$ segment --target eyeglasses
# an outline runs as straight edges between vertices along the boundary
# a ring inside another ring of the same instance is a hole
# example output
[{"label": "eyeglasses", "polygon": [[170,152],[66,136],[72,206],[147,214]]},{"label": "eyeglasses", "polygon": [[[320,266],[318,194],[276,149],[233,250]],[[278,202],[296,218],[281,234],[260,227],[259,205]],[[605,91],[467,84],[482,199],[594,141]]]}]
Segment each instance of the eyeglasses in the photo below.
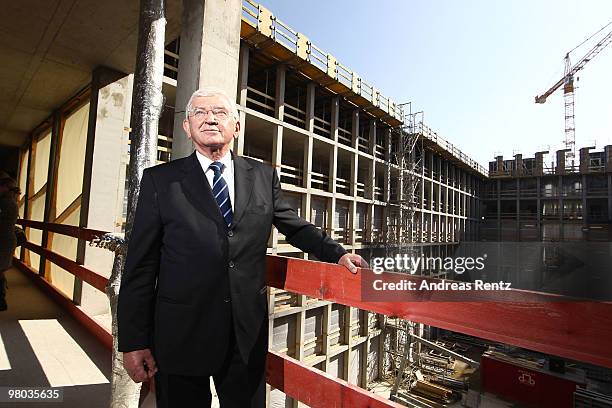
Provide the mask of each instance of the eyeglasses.
[{"label": "eyeglasses", "polygon": [[219,108],[212,109],[208,110],[201,108],[194,108],[189,112],[189,116],[194,118],[198,120],[202,120],[206,117],[208,112],[212,113],[213,117],[219,120],[224,120],[228,118],[229,114],[225,109]]}]

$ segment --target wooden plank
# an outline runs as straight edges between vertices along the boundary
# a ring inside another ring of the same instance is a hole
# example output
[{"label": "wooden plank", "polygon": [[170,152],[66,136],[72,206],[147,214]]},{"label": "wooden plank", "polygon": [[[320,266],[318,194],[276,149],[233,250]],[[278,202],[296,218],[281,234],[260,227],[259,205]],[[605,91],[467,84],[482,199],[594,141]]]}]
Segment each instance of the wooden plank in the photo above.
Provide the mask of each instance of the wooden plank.
[{"label": "wooden plank", "polygon": [[391,407],[398,408],[403,406],[383,398],[331,375],[305,365],[299,361],[273,351],[268,351],[266,377],[268,384],[282,391],[289,396],[313,408],[323,407],[352,408],[366,407],[373,408]]},{"label": "wooden plank", "polygon": [[518,290],[464,292],[461,296],[454,291],[402,291],[403,298],[375,301],[364,301],[362,297],[362,283],[367,286],[372,280],[380,278],[388,282],[397,282],[404,278],[418,283],[425,279],[435,282],[440,280],[415,276],[384,273],[378,276],[369,270],[362,270],[356,275],[349,273],[344,267],[292,258],[267,256],[267,282],[270,286],[395,317],[401,318],[457,332],[567,358],[612,368],[612,349],[609,345],[612,334],[612,303],[574,300],[557,295]]}]

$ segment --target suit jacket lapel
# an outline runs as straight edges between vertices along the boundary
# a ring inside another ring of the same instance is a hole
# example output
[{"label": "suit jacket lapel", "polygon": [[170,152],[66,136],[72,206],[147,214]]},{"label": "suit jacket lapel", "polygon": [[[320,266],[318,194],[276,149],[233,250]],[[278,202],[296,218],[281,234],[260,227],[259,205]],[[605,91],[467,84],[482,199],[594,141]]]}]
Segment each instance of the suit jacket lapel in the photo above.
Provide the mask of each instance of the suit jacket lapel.
[{"label": "suit jacket lapel", "polygon": [[234,193],[235,197],[234,210],[234,215],[232,225],[238,224],[249,202],[252,193],[253,185],[253,180],[252,167],[244,158],[237,156],[232,152],[232,156],[234,163],[234,183],[235,189]]},{"label": "suit jacket lapel", "polygon": [[207,180],[203,170],[194,152],[186,160],[183,169],[185,174],[183,179],[181,180],[181,184],[189,201],[191,201],[194,207],[201,212],[216,221],[225,225],[217,204],[212,194],[211,188]]}]

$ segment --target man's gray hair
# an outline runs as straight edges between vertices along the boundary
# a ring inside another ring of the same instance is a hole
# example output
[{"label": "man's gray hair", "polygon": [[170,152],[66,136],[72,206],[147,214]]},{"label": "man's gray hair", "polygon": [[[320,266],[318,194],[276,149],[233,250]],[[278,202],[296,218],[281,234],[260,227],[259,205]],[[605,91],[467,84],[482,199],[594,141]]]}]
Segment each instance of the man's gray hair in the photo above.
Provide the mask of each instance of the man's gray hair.
[{"label": "man's gray hair", "polygon": [[226,99],[232,115],[235,121],[239,121],[239,115],[235,101],[231,98],[228,95],[225,91],[219,88],[213,87],[203,87],[196,90],[191,96],[186,106],[185,117],[188,118],[189,114],[193,108],[193,100],[198,97],[220,96]]}]

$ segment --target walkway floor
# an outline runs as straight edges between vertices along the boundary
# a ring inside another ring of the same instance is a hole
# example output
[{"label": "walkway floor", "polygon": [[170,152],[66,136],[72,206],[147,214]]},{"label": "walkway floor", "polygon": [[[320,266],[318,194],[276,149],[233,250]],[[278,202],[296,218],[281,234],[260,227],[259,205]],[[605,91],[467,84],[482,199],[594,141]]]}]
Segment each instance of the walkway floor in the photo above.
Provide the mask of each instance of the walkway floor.
[{"label": "walkway floor", "polygon": [[[0,313],[0,387],[47,387],[54,386],[63,388],[63,404],[44,403],[44,406],[107,408],[109,404],[111,361],[108,351],[75,320],[42,292],[21,272],[14,268],[7,271],[8,289],[7,298],[8,310]],[[40,407],[41,403],[0,403],[0,407],[17,406],[23,408],[30,407]]]}]

